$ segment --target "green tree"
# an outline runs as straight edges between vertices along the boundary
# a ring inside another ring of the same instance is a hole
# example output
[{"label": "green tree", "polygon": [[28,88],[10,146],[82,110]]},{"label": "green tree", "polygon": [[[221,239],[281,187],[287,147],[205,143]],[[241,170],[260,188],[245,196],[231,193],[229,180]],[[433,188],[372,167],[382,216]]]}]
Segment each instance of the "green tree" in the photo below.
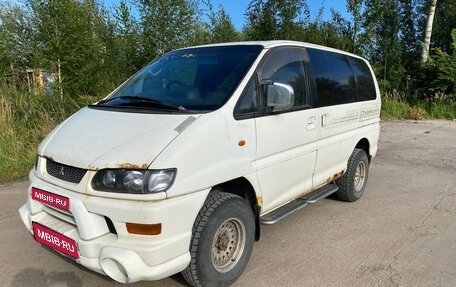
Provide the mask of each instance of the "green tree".
[{"label": "green tree", "polygon": [[439,48],[435,48],[435,54],[430,57],[428,64],[429,74],[434,75],[428,78],[430,79],[429,87],[431,91],[439,91],[447,93],[456,96],[456,29],[453,29],[450,35],[452,39],[451,47],[451,51],[448,53]]},{"label": "green tree", "polygon": [[[341,16],[341,14],[331,9],[332,18],[328,21],[323,21],[319,15],[314,22],[301,23],[301,30],[299,33],[299,37],[297,40],[326,46],[348,51],[351,51],[352,44],[350,37],[352,29],[350,23]],[[321,8],[319,14],[322,15],[323,11]]]},{"label": "green tree", "polygon": [[[402,46],[400,36],[400,24],[399,5],[398,0],[365,0],[366,7],[363,14],[365,20],[363,24],[364,34],[364,41],[366,44],[363,48],[364,56],[371,60],[375,67],[377,75],[381,80],[380,82],[383,89],[389,89],[398,88],[404,80],[404,70],[401,59],[402,53]],[[370,43],[367,39],[371,39]]]},{"label": "green tree", "polygon": [[361,31],[362,22],[363,4],[364,0],[347,0],[346,9],[352,14],[353,22],[353,27],[351,35],[352,45],[351,52],[356,53],[360,52],[359,51],[358,45],[359,39],[359,35]]},{"label": "green tree", "polygon": [[300,38],[299,34],[302,30],[301,22],[296,20],[301,16],[306,15],[308,16],[308,8],[305,0],[292,0],[288,1],[282,0],[252,0],[249,4],[246,13],[247,24],[245,33],[250,40],[263,40],[286,39],[291,40]]},{"label": "green tree", "polygon": [[246,13],[247,24],[244,32],[249,40],[268,40],[277,39],[278,28],[275,21],[273,18],[271,11],[267,11],[264,7],[265,5],[263,0],[252,0],[248,5]]},{"label": "green tree", "polygon": [[193,0],[136,0],[136,4],[138,8],[140,16],[140,23],[143,52],[144,59],[151,59],[156,56],[177,48],[185,47],[192,43],[192,40],[195,35],[198,28],[198,24],[197,3]]},{"label": "green tree", "polygon": [[94,95],[105,92],[102,84],[106,82],[103,78],[103,64],[107,56],[107,48],[103,40],[103,34],[106,28],[105,22],[106,14],[97,1],[93,0],[78,1],[74,0],[27,0],[34,17],[35,28],[37,32],[36,36],[39,53],[35,64],[57,73],[57,79],[62,91],[73,97],[82,94]]},{"label": "green tree", "polygon": [[211,37],[210,41],[214,43],[228,42],[232,42],[237,41],[241,38],[235,27],[229,15],[227,14],[222,5],[219,5],[218,11],[214,11],[213,6],[209,1],[205,2],[205,3],[209,10],[209,16],[208,14],[209,21],[209,25],[210,37]]},{"label": "green tree", "polygon": [[35,36],[32,24],[33,20],[31,14],[25,9],[16,4],[5,2],[0,2],[0,73],[8,77],[0,77],[0,80],[8,78],[12,83],[17,84],[25,75],[25,69],[31,65],[31,60],[34,53],[35,42]]},{"label": "green tree", "polygon": [[140,29],[138,21],[131,15],[132,8],[128,6],[127,1],[123,0],[114,8],[115,12],[114,16],[115,22],[115,26],[112,38],[112,53],[110,56],[110,65],[112,69],[116,71],[116,75],[112,75],[115,77],[117,83],[126,79],[143,66],[145,65],[141,57],[142,50],[140,34]]},{"label": "green tree", "polygon": [[418,13],[415,7],[419,4],[412,0],[400,0],[399,3],[400,13],[399,11],[400,23],[400,36],[402,48],[402,54],[401,58],[404,65],[404,69],[406,70],[408,74],[415,74],[415,71],[417,71],[420,55],[421,40],[420,33],[418,33],[418,27],[420,20]]},{"label": "green tree", "polygon": [[439,0],[437,2],[435,14],[434,23],[432,34],[432,40],[431,42],[433,47],[439,47],[443,52],[451,53],[452,49],[452,45],[453,41],[451,37],[452,29],[456,28],[456,1],[452,0]]},{"label": "green tree", "polygon": [[310,21],[310,14],[306,2],[298,0],[293,1],[275,0],[261,1],[263,0],[252,0],[249,4],[246,15],[248,21],[244,32],[249,40],[269,40],[278,39],[304,41],[350,51],[354,50],[351,40],[353,29],[350,22],[343,18],[341,14],[331,9],[332,18],[328,21],[323,21],[323,15],[325,7],[323,2],[319,10],[315,21]]}]

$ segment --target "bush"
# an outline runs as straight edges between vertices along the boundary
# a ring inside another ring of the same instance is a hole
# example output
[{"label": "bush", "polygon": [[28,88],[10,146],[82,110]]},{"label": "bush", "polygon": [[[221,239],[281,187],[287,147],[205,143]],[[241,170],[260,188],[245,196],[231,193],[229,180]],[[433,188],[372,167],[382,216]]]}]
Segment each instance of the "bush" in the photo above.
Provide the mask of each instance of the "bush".
[{"label": "bush", "polygon": [[452,47],[452,53],[451,55],[443,51],[439,48],[434,49],[436,54],[430,57],[427,69],[429,83],[427,84],[432,92],[436,92],[440,91],[449,94],[456,95],[456,29],[453,29],[451,35],[453,40]]},{"label": "bush", "polygon": [[408,108],[407,112],[410,117],[411,118],[415,120],[423,120],[426,112],[420,107],[411,107],[409,108]]}]

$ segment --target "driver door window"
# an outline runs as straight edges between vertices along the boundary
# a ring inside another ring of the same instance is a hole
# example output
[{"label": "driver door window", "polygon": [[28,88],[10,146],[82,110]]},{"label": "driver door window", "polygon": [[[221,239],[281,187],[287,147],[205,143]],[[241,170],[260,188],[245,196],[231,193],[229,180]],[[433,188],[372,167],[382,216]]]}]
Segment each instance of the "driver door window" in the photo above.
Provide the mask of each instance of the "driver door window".
[{"label": "driver door window", "polygon": [[264,64],[260,70],[260,78],[263,80],[270,80],[275,83],[284,84],[291,87],[294,95],[294,102],[290,110],[310,106],[308,83],[305,68],[306,57],[304,52],[299,49],[291,48],[284,48],[269,55]]}]

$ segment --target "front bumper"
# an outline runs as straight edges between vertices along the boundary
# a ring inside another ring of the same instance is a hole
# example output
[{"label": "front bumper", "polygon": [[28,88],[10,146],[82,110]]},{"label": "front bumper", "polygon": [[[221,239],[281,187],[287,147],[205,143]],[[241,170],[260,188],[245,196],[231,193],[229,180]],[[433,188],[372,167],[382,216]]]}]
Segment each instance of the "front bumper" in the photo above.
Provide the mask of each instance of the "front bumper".
[{"label": "front bumper", "polygon": [[[192,234],[193,223],[210,190],[205,190],[187,195],[156,201],[146,201],[103,198],[75,192],[44,181],[36,177],[32,170],[29,175],[31,183],[28,189],[27,203],[19,209],[20,216],[29,231],[33,234],[32,222],[36,222],[68,237],[76,241],[79,252],[79,257],[76,261],[89,269],[109,276],[117,281],[125,283],[146,280],[158,280],[179,272],[186,268],[190,261],[189,247]],[[55,194],[69,198],[70,205],[69,211],[64,211],[34,200],[31,198],[32,186]],[[162,232],[158,235],[141,235],[127,233],[125,222],[145,224],[162,223]]]}]

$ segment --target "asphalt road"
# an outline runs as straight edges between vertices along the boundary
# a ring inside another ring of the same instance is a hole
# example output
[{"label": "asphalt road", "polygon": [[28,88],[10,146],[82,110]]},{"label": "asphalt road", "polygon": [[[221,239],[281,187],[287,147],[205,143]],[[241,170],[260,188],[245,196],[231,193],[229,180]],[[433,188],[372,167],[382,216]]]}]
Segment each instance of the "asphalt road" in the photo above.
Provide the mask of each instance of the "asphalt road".
[{"label": "asphalt road", "polygon": [[[247,268],[241,277],[233,286],[348,286],[352,287],[381,286],[456,286],[456,122],[446,121],[387,121],[381,123],[381,135],[378,156],[372,161],[366,194],[356,203],[345,203],[329,198],[309,206],[273,226],[262,226],[262,238],[255,246]],[[17,210],[25,201],[26,181],[0,186],[0,195],[4,197],[0,202],[0,286],[24,287],[59,286],[77,287],[82,286],[122,286],[110,279],[87,270],[36,243],[20,221]],[[133,287],[186,286],[180,274],[157,282],[141,282],[128,285]]]}]

